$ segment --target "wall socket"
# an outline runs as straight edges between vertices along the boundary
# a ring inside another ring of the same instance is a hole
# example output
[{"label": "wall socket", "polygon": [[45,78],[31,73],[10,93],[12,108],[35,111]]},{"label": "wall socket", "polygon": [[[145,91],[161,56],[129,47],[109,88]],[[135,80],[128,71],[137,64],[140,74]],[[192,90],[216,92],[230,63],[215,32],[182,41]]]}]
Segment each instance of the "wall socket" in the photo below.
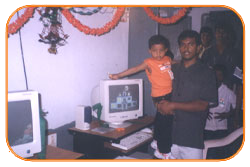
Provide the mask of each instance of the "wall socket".
[{"label": "wall socket", "polygon": [[56,133],[52,133],[48,135],[48,139],[47,142],[48,140],[48,145],[52,146],[57,147],[57,134]]}]

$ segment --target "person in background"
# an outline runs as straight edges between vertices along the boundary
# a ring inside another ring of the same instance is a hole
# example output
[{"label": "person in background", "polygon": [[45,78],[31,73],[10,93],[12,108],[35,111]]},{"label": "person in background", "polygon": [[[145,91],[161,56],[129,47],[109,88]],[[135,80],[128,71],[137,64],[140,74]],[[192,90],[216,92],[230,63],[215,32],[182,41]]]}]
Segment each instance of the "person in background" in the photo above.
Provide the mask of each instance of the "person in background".
[{"label": "person in background", "polygon": [[201,59],[203,63],[207,64],[210,68],[214,68],[212,67],[217,64],[221,64],[225,66],[227,73],[227,74],[224,78],[224,83],[231,89],[233,89],[233,76],[234,70],[236,66],[242,66],[242,55],[239,50],[233,47],[234,40],[233,36],[234,32],[231,26],[227,24],[223,23],[222,23],[215,25],[215,44],[210,48],[205,51]]},{"label": "person in background", "polygon": [[204,53],[207,49],[211,48],[213,39],[213,32],[212,28],[205,26],[206,27],[202,27],[200,31],[201,45],[199,56],[200,60],[201,59]]},{"label": "person in background", "polygon": [[[226,137],[229,133],[228,128],[228,122],[227,120],[232,113],[236,106],[236,96],[234,92],[230,89],[223,83],[226,70],[224,66],[220,64],[214,65],[214,69],[216,73],[217,84],[218,90],[218,106],[209,109],[209,115],[206,122],[205,130],[204,134],[205,140],[218,139]],[[213,149],[215,150],[210,149],[207,155],[207,159],[223,159],[226,154],[226,149]]]},{"label": "person in background", "polygon": [[237,128],[239,127],[239,114],[241,109],[242,103],[242,98],[243,90],[242,83],[236,82],[235,81],[235,77],[234,74],[236,69],[236,72],[238,68],[243,69],[243,55],[242,48],[240,49],[234,47],[235,39],[236,41],[236,36],[234,31],[231,25],[223,22],[221,22],[215,26],[215,45],[205,51],[202,57],[202,62],[206,64],[210,67],[212,68],[215,64],[221,64],[225,66],[227,72],[225,76],[224,77],[224,84],[228,86],[228,88],[229,88],[235,92],[236,96],[236,108],[235,112],[229,119],[229,130],[232,131]]},{"label": "person in background", "polygon": [[178,40],[179,47],[182,58],[181,62],[173,65],[172,68],[174,75],[172,96],[171,101],[163,100],[157,106],[159,112],[169,115],[173,114],[174,117],[172,133],[172,143],[170,159],[203,159],[204,137],[204,130],[208,113],[208,108],[217,105],[217,91],[215,74],[213,70],[209,68],[198,59],[198,54],[200,42],[200,38],[198,32],[191,30],[185,30],[179,35]]},{"label": "person in background", "polygon": [[[137,72],[145,70],[148,78],[151,83],[151,94],[154,104],[156,105],[162,100],[170,100],[171,96],[172,88],[172,84],[173,74],[171,68],[172,61],[170,57],[165,55],[169,50],[170,45],[168,39],[161,35],[154,35],[148,40],[149,46],[149,52],[152,57],[146,59],[139,65],[128,69],[124,71],[117,74],[111,74],[109,79],[118,79],[137,73]],[[155,150],[154,154],[156,158],[163,159],[168,159],[172,143],[171,139],[173,115],[163,115],[157,111],[156,113],[154,124],[154,142],[151,144]]]}]

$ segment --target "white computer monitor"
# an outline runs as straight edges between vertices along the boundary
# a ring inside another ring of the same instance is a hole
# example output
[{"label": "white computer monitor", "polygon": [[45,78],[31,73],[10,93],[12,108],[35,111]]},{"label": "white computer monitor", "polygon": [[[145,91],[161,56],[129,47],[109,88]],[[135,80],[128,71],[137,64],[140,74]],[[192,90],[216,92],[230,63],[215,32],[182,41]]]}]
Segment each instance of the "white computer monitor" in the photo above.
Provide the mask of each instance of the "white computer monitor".
[{"label": "white computer monitor", "polygon": [[[102,106],[102,110],[100,119],[110,124],[111,127],[115,126],[125,126],[130,124],[125,125],[125,121],[138,118],[143,116],[143,79],[121,79],[119,80],[101,80],[99,85],[94,88],[92,92],[91,102],[93,106],[94,105],[100,103]],[[95,112],[92,113],[95,115]]]},{"label": "white computer monitor", "polygon": [[8,106],[7,119],[8,123],[7,138],[10,148],[14,154],[23,158],[32,157],[36,153],[41,152],[41,143],[40,124],[39,101],[39,97],[38,92],[34,91],[21,91],[17,92],[8,92]]}]

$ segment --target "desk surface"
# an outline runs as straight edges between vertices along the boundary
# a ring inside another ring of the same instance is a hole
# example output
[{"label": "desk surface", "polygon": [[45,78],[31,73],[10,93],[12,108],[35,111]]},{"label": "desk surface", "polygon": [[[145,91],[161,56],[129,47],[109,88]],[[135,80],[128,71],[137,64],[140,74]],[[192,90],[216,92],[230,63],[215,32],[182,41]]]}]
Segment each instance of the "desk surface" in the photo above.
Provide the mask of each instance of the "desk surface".
[{"label": "desk surface", "polygon": [[84,156],[83,154],[74,152],[60,148],[47,145],[46,150],[46,159],[77,159]]},{"label": "desk surface", "polygon": [[148,126],[152,125],[154,121],[154,117],[150,116],[145,116],[143,117],[138,119],[127,121],[132,123],[133,124],[127,127],[122,131],[118,131],[114,129],[113,131],[107,132],[103,134],[97,132],[91,131],[91,129],[93,129],[100,126],[99,122],[97,121],[93,121],[90,126],[90,130],[85,130],[81,130],[76,128],[70,128],[69,131],[74,132],[82,133],[86,133],[89,134],[103,137],[107,139],[113,140],[117,140],[122,138],[135,132],[136,131],[138,131]]}]

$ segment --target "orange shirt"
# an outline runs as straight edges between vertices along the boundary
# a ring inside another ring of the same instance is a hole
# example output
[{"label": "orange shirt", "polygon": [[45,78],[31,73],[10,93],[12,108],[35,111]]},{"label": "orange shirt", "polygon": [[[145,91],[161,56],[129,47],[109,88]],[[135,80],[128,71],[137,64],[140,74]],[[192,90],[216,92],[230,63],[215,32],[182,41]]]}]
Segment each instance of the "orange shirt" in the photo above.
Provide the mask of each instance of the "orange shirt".
[{"label": "orange shirt", "polygon": [[157,97],[165,95],[171,93],[172,89],[172,84],[173,74],[171,70],[171,60],[169,57],[165,56],[160,60],[156,60],[152,58],[145,59],[144,62],[147,64],[148,68],[147,70],[146,68],[146,73],[150,82],[151,82],[152,87],[151,94],[152,97]]}]

